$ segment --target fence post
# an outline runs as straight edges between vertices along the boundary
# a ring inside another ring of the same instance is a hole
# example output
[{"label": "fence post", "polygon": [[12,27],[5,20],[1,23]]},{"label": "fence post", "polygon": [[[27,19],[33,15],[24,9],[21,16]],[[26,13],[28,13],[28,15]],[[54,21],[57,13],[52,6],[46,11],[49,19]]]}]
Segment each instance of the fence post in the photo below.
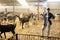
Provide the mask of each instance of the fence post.
[{"label": "fence post", "polygon": [[18,34],[16,34],[16,40],[18,40]]}]

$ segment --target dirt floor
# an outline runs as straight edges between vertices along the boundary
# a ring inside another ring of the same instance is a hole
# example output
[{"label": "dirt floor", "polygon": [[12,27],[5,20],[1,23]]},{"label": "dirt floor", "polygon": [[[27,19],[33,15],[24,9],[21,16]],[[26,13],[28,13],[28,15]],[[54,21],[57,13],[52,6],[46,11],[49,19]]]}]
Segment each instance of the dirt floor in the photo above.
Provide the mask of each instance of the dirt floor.
[{"label": "dirt floor", "polygon": [[[41,35],[42,31],[43,21],[43,19],[37,20],[30,20],[29,24],[29,28],[28,25],[28,23],[24,24],[24,29],[22,29],[22,26],[17,17],[16,22],[15,20],[17,27],[16,25],[15,32],[17,34],[28,34],[37,35]],[[51,36],[60,37],[60,21],[54,20],[52,21],[52,25],[50,29],[50,35],[48,36]],[[6,34],[7,38],[11,37],[12,35],[12,33],[11,32],[7,32]],[[47,28],[46,28],[44,36],[45,35],[46,37],[47,33]],[[4,35],[2,33],[2,35],[4,39]]]}]

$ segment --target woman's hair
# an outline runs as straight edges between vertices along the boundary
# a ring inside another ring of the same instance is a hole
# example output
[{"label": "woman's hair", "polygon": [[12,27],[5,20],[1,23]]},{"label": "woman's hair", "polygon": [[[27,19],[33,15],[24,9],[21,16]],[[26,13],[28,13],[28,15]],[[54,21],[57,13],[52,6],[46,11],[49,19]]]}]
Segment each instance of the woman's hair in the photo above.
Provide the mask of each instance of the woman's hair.
[{"label": "woman's hair", "polygon": [[50,8],[47,8],[47,10],[50,10]]}]

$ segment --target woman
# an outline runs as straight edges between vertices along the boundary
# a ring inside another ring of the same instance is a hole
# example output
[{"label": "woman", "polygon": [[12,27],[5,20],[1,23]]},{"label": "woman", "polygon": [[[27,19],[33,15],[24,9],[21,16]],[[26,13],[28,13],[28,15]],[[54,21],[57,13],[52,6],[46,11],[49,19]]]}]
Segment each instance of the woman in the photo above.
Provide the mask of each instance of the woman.
[{"label": "woman", "polygon": [[48,28],[48,32],[47,36],[49,36],[50,30],[50,26],[51,28],[52,23],[51,19],[53,18],[54,20],[55,16],[50,12],[50,8],[47,8],[47,12],[44,12],[44,16],[43,14],[44,18],[44,25],[42,29],[42,36],[44,36],[44,31],[47,26]]}]

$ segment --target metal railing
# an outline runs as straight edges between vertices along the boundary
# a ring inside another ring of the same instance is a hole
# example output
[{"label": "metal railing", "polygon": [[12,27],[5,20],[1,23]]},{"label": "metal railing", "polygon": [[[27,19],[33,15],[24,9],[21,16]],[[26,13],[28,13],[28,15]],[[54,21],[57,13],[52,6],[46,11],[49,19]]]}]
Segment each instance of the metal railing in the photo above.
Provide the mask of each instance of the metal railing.
[{"label": "metal railing", "polygon": [[16,40],[60,40],[60,38],[58,37],[50,37],[37,35],[25,34],[16,34]]},{"label": "metal railing", "polygon": [[[50,37],[37,35],[25,34],[16,34],[13,38],[5,39],[8,40],[60,40],[60,38],[58,37]],[[4,39],[0,39],[1,40],[6,40]]]}]

